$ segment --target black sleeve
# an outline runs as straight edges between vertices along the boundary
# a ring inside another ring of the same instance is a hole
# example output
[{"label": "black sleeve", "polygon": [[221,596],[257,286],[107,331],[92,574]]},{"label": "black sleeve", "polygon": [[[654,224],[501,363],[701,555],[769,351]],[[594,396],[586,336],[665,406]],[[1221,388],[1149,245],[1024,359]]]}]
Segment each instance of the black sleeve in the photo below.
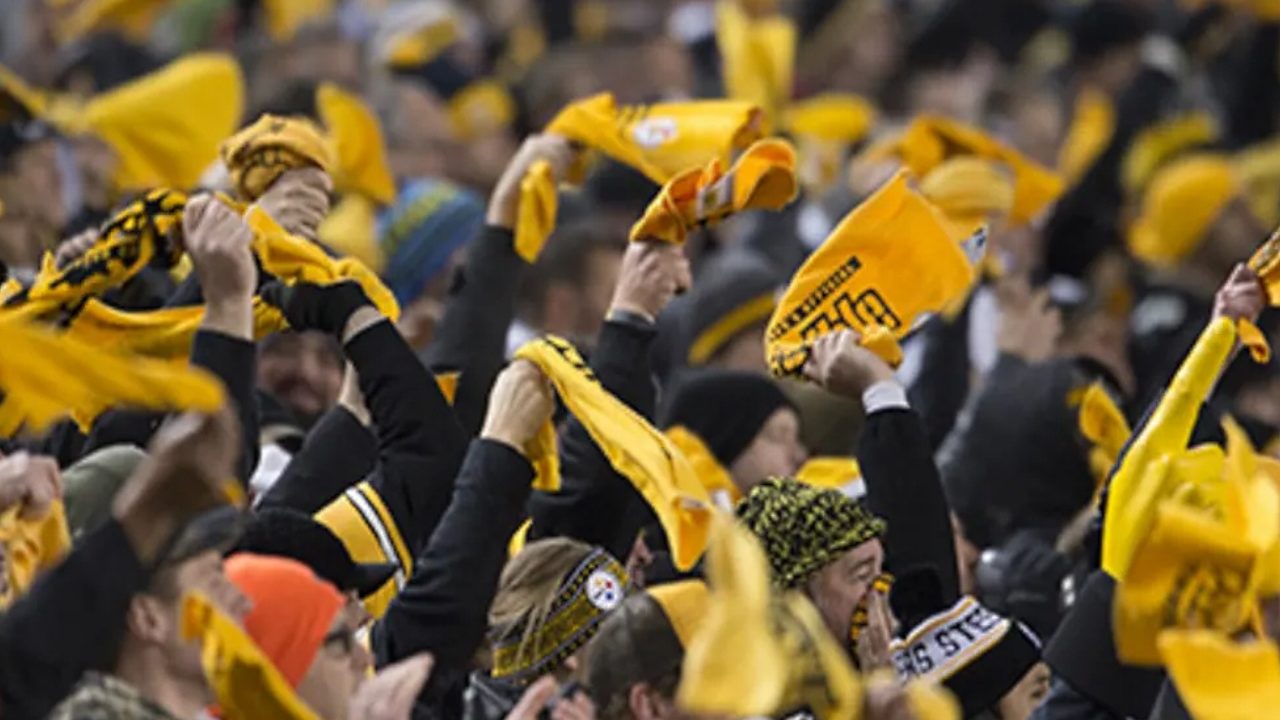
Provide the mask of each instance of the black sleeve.
[{"label": "black sleeve", "polygon": [[921,341],[925,343],[922,365],[916,380],[908,389],[908,396],[912,407],[916,409],[924,424],[930,449],[936,452],[956,424],[956,420],[969,394],[970,376],[968,334],[971,303],[966,303],[964,311],[951,320],[938,316],[929,321],[921,331]]},{"label": "black sleeve", "polygon": [[392,324],[384,320],[365,330],[347,343],[345,351],[357,372],[361,389],[375,425],[379,449],[379,471],[372,481],[391,512],[402,534],[414,553],[420,552],[448,505],[453,483],[467,446],[468,438],[435,381]]},{"label": "black sleeve", "polygon": [[502,443],[481,439],[472,442],[454,487],[452,500],[426,550],[418,558],[410,581],[391,603],[385,616],[372,628],[372,648],[379,667],[427,650],[435,655],[437,671],[466,669],[483,640],[487,626],[487,613],[496,590],[499,575],[506,560],[509,540],[524,518],[524,508],[535,472],[525,457]]},{"label": "black sleeve", "polygon": [[444,314],[427,354],[427,364],[433,372],[461,372],[453,408],[463,428],[472,435],[477,434],[483,421],[489,390],[505,361],[506,333],[514,318],[516,294],[521,273],[526,264],[514,250],[513,232],[488,225],[469,248],[466,264],[455,274]]},{"label": "black sleeve", "polygon": [[132,596],[145,588],[150,576],[135,554],[118,522],[112,519],[83,538],[63,561],[47,572],[0,617],[0,707],[6,720],[37,720],[45,717],[72,689],[86,670],[109,670],[114,665],[124,633],[126,615]]},{"label": "black sleeve", "polygon": [[[242,447],[237,467],[237,477],[246,486],[258,462],[259,450],[259,426],[256,400],[254,395],[256,352],[253,342],[202,329],[194,337],[190,362],[209,371],[221,380],[234,407],[241,427]],[[82,454],[87,454],[105,446],[120,444],[130,444],[145,448],[166,416],[162,413],[128,410],[112,410],[102,415],[94,425],[84,446]]]},{"label": "black sleeve", "polygon": [[1280,54],[1280,22],[1259,22],[1229,60],[1228,71],[1222,74],[1220,86],[1226,121],[1226,138],[1230,149],[1239,149],[1271,138],[1277,130],[1277,113],[1280,109],[1280,68],[1275,58]]},{"label": "black sleeve", "polygon": [[[561,440],[562,472],[561,490],[557,493],[535,492],[530,502],[530,512],[533,522],[529,535],[531,539],[556,536],[572,537],[590,544],[602,546],[617,557],[626,558],[640,529],[655,517],[646,502],[627,478],[616,473],[581,423],[571,418]],[[590,364],[602,386],[642,416],[652,419],[655,403],[655,388],[650,372],[649,352],[656,333],[652,326],[611,321],[604,323]]]},{"label": "black sleeve", "polygon": [[937,571],[944,597],[948,603],[960,596],[958,572],[949,512],[940,477],[919,416],[909,408],[888,408],[875,411],[867,416],[859,443],[858,460],[867,489],[869,508],[887,521],[888,527],[885,538],[886,564],[892,569],[900,572],[914,567],[931,566]]},{"label": "black sleeve", "polygon": [[339,406],[328,410],[309,431],[299,451],[294,454],[274,484],[258,499],[256,507],[287,507],[310,515],[318,512],[347,489],[374,472],[378,457],[378,445],[373,433],[346,408]]}]

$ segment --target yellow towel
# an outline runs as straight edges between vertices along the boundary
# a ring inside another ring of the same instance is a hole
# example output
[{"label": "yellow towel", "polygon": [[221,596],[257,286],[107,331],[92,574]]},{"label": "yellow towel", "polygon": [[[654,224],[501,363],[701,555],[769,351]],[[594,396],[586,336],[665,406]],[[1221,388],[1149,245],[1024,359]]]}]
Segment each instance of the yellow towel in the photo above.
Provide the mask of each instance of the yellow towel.
[{"label": "yellow towel", "polygon": [[1123,162],[1121,175],[1126,192],[1139,193],[1144,189],[1161,165],[1170,161],[1182,152],[1211,143],[1217,138],[1217,129],[1212,117],[1206,112],[1192,112],[1157,124],[1144,130],[1134,141]]},{"label": "yellow towel", "polygon": [[717,507],[731,511],[743,497],[742,492],[733,481],[731,476],[697,435],[684,426],[674,426],[664,431],[665,435],[680,451],[692,467],[696,476],[706,491],[708,496]]},{"label": "yellow towel", "polygon": [[135,190],[158,186],[185,188],[195,186],[209,166],[218,159],[218,144],[234,130],[243,112],[244,81],[237,63],[229,54],[198,53],[177,60],[158,71],[116,88],[88,101],[77,117],[73,130],[90,132],[105,141],[115,152],[119,160],[114,181],[121,190]]},{"label": "yellow towel", "polygon": [[1080,432],[1092,445],[1089,458],[1091,469],[1099,486],[1105,481],[1132,432],[1127,420],[1100,381],[1089,386],[1082,398],[1078,413],[1078,424]]},{"label": "yellow towel", "polygon": [[920,180],[920,193],[941,211],[949,234],[958,242],[964,242],[984,227],[1003,224],[1013,209],[1015,198],[1015,184],[1007,175],[1001,163],[973,156],[961,156],[942,162]]},{"label": "yellow towel", "polygon": [[316,94],[317,111],[328,133],[329,157],[332,163],[335,189],[341,193],[354,193],[385,205],[395,201],[396,187],[388,163],[383,135],[378,119],[360,98],[331,83],[320,84]]},{"label": "yellow towel", "polygon": [[907,184],[907,175],[902,172],[849,214],[796,273],[773,314],[766,332],[766,355],[773,373],[780,376],[799,376],[808,357],[808,344],[819,336],[843,328],[853,328],[864,334],[864,344],[892,364],[901,361],[897,341],[910,331],[921,314],[941,310],[965,294],[976,276],[962,249],[945,231],[934,208]]},{"label": "yellow towel", "polygon": [[1116,579],[1125,577],[1136,543],[1148,532],[1155,509],[1152,500],[1137,497],[1144,475],[1167,471],[1168,458],[1184,450],[1189,439],[1201,404],[1205,401],[1212,386],[1231,354],[1236,338],[1236,327],[1229,319],[1221,318],[1211,323],[1203,332],[1181,365],[1139,436],[1133,441],[1123,461],[1113,476],[1108,491],[1108,506],[1104,521],[1102,569]]},{"label": "yellow towel", "polygon": [[547,132],[561,135],[603,153],[640,171],[656,183],[664,184],[676,174],[693,167],[701,167],[714,157],[727,162],[732,152],[746,147],[763,136],[763,117],[759,108],[747,102],[728,100],[708,100],[629,106],[617,106],[611,94],[605,93],[570,104],[547,126]]},{"label": "yellow towel", "polygon": [[260,718],[278,718],[282,720],[320,720],[297,695],[286,680],[238,623],[219,610],[206,598],[198,593],[188,593],[183,599],[181,622],[182,637],[188,641],[198,641],[201,645],[201,662],[205,677],[216,698],[220,717],[226,720],[256,720]]},{"label": "yellow towel", "polygon": [[655,240],[679,244],[684,242],[690,230],[702,226],[713,226],[732,214],[754,209],[781,210],[796,197],[798,190],[795,175],[795,152],[789,143],[778,138],[757,141],[738,158],[726,174],[719,159],[714,159],[704,168],[695,168],[679,174],[665,185],[630,231],[630,241]]},{"label": "yellow towel", "polygon": [[[671,441],[640,416],[605,390],[576,351],[565,341],[549,336],[528,343],[515,352],[515,358],[533,361],[550,380],[570,413],[580,421],[616,471],[628,478],[657,514],[670,542],[674,564],[681,569],[691,568],[706,547],[711,513],[710,501],[693,468]],[[550,490],[559,488],[558,456],[554,429],[548,421],[526,450],[538,474],[534,487]]]},{"label": "yellow towel", "polygon": [[924,115],[916,118],[898,138],[884,142],[867,151],[868,160],[897,157],[918,177],[924,177],[933,169],[948,159],[961,155],[974,155],[1003,163],[1011,169],[1014,177],[1014,199],[1009,218],[1014,224],[1024,224],[1036,218],[1063,193],[1066,185],[1060,176],[978,129],[943,117]]},{"label": "yellow towel", "polygon": [[22,517],[22,506],[15,506],[0,514],[0,552],[5,557],[0,569],[4,574],[4,587],[0,592],[0,610],[4,609],[29,589],[39,573],[57,564],[70,549],[71,541],[65,515],[65,509],[61,500],[55,500],[46,514],[42,517],[31,519]]},{"label": "yellow towel", "polygon": [[820,193],[836,184],[850,148],[865,138],[879,117],[874,106],[860,96],[840,94],[824,94],[793,103],[787,109],[784,116],[784,125],[797,144],[798,174],[802,183],[812,191]]},{"label": "yellow towel", "polygon": [[1057,169],[1068,184],[1073,185],[1086,173],[1106,147],[1113,135],[1116,121],[1114,105],[1106,94],[1094,88],[1083,88],[1076,99],[1072,120],[1059,152]]},{"label": "yellow towel", "polygon": [[1129,250],[1140,260],[1155,267],[1169,267],[1175,265],[1197,249],[1207,237],[1210,228],[1227,205],[1242,194],[1243,186],[1229,158],[1217,153],[1197,153],[1170,162],[1155,173],[1143,195],[1140,213],[1131,226],[1128,237]]},{"label": "yellow towel", "polygon": [[514,244],[517,254],[531,265],[537,258],[554,228],[558,209],[557,189],[553,171],[549,163],[544,160],[537,160],[522,179],[518,202]]},{"label": "yellow towel", "polygon": [[71,415],[86,432],[92,419],[107,408],[119,406],[158,410],[195,410],[212,413],[223,405],[224,394],[219,381],[201,368],[179,367],[122,354],[109,345],[89,345],[70,337],[62,337],[4,312],[0,316],[0,341],[7,350],[0,359],[0,390],[5,394],[0,409],[0,437],[12,437],[21,427],[37,432],[45,430],[56,421]]},{"label": "yellow towel", "polygon": [[1159,640],[1161,657],[1180,697],[1192,716],[1200,720],[1236,720],[1266,717],[1280,706],[1280,654],[1273,640],[1258,638],[1236,642],[1208,630],[1166,631]]},{"label": "yellow towel", "polygon": [[220,152],[233,184],[242,198],[252,201],[260,197],[280,175],[289,170],[312,166],[328,171],[332,165],[330,150],[319,129],[310,120],[263,115],[257,121],[233,135],[222,144]]},{"label": "yellow towel", "polygon": [[763,17],[749,17],[736,0],[720,0],[716,5],[716,42],[721,58],[721,67],[726,96],[732,99],[746,101],[763,108],[776,127],[792,95],[797,35],[795,23],[788,17],[774,12]]}]

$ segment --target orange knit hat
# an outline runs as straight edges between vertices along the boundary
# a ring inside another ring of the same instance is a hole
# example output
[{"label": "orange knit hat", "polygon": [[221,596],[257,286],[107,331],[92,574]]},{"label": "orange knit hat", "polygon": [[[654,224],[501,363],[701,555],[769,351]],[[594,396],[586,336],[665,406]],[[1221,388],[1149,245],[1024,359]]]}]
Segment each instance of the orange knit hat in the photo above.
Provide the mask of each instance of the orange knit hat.
[{"label": "orange knit hat", "polygon": [[332,585],[317,578],[307,566],[293,560],[278,557],[239,553],[229,558],[225,564],[226,575],[252,602],[251,610],[244,620],[245,629],[263,652],[295,690],[308,670],[345,599]]}]

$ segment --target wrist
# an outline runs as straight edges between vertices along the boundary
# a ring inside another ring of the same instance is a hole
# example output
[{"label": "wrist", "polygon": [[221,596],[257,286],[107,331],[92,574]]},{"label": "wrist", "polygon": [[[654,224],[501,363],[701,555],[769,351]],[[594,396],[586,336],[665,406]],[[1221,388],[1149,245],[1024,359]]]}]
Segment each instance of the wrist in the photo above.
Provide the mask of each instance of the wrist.
[{"label": "wrist", "polygon": [[656,322],[656,313],[638,303],[623,299],[617,299],[611,305],[606,315],[606,320],[630,323],[636,323],[652,325]]},{"label": "wrist", "polygon": [[525,443],[520,437],[519,433],[499,422],[491,425],[487,423],[481,431],[480,438],[505,445],[523,456],[526,456]]},{"label": "wrist", "polygon": [[200,328],[239,339],[252,340],[253,330],[253,316],[252,295],[218,298],[207,301],[204,317]]},{"label": "wrist", "polygon": [[350,314],[343,325],[340,341],[344,346],[357,337],[361,333],[386,319],[376,308],[370,305],[361,305]]},{"label": "wrist", "polygon": [[905,390],[896,379],[890,377],[886,379],[880,379],[865,388],[861,394],[861,398],[865,413],[869,415],[878,411],[895,408],[908,409],[909,405]]},{"label": "wrist", "polygon": [[486,224],[508,230],[514,230],[517,207],[517,201],[515,197],[507,198],[505,191],[498,191],[491,200],[486,213]]}]

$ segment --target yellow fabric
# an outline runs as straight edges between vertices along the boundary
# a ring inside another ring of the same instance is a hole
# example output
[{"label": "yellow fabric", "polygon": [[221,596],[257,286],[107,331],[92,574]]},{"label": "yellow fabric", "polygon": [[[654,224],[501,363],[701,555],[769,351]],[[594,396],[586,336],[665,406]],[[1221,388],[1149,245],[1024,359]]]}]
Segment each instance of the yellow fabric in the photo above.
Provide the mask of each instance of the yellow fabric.
[{"label": "yellow fabric", "polygon": [[42,117],[46,110],[46,99],[43,93],[27,84],[22,78],[5,66],[0,63],[0,121],[9,122],[26,117]]},{"label": "yellow fabric", "polygon": [[420,67],[430,62],[459,40],[461,36],[458,20],[453,14],[440,14],[436,21],[426,23],[422,26],[391,41],[384,61],[389,67],[397,69],[410,69]]},{"label": "yellow fabric", "polygon": [[758,540],[749,531],[726,515],[716,514],[713,539],[706,554],[711,605],[686,649],[677,699],[680,706],[694,713],[735,717],[774,716],[807,706],[820,718],[855,718],[861,714],[862,686],[843,649],[836,645],[816,610],[797,592],[780,598],[772,593],[768,567]]},{"label": "yellow fabric", "polygon": [[376,489],[366,480],[345,492],[314,515],[315,520],[329,529],[340,539],[355,563],[383,563],[396,565],[397,571],[382,587],[362,600],[367,611],[376,619],[384,615],[391,602],[413,573],[414,559],[405,542],[400,529]]},{"label": "yellow fabric", "polygon": [[1237,720],[1266,717],[1280,706],[1280,655],[1274,642],[1265,638],[1234,642],[1218,634],[1204,630],[1165,632],[1159,642],[1162,659],[1180,697],[1192,716],[1200,720]]},{"label": "yellow fabric", "polygon": [[1144,195],[1140,214],[1131,227],[1128,238],[1130,251],[1140,260],[1157,267],[1174,266],[1198,247],[1219,215],[1243,191],[1230,161],[1223,155],[1203,153],[1182,158],[1170,163],[1155,174]]},{"label": "yellow fabric", "polygon": [[796,24],[784,15],[776,14],[754,18],[747,15],[736,0],[720,0],[716,6],[716,44],[722,60],[721,69],[727,98],[749,102],[763,108],[776,126],[792,94],[797,36]]},{"label": "yellow fabric", "polygon": [[1127,192],[1137,193],[1143,190],[1161,166],[1187,150],[1210,143],[1217,138],[1217,130],[1213,118],[1206,112],[1193,112],[1149,127],[1136,137],[1124,160],[1121,173],[1124,187]]},{"label": "yellow fabric", "polygon": [[240,196],[248,200],[256,200],[280,175],[289,170],[312,166],[328,171],[332,164],[329,148],[320,131],[313,123],[305,119],[274,116],[267,114],[225,141],[221,147],[221,157]]},{"label": "yellow fabric", "polygon": [[40,269],[28,290],[20,312],[26,317],[37,317],[60,308],[69,308],[84,298],[102,293],[123,283],[136,274],[158,257],[164,257],[167,265],[173,265],[180,251],[178,244],[169,239],[170,233],[181,225],[187,196],[175,191],[153,190],[124,208],[100,229],[99,238],[89,250],[62,268],[58,268],[51,253],[45,253]]},{"label": "yellow fabric", "polygon": [[65,509],[61,500],[55,500],[46,514],[41,518],[29,519],[21,517],[22,507],[16,506],[0,513],[0,553],[5,558],[0,568],[4,573],[4,586],[0,593],[0,610],[5,609],[28,590],[39,574],[57,564],[70,549],[71,541],[65,515]]},{"label": "yellow fabric", "polygon": [[335,12],[335,0],[261,0],[265,15],[267,31],[271,39],[277,42],[289,41],[304,25],[326,19]]},{"label": "yellow fabric", "polygon": [[[602,387],[577,352],[565,341],[550,336],[524,344],[515,354],[516,358],[531,361],[542,370],[571,414],[580,421],[616,472],[628,478],[653,509],[666,532],[676,567],[685,571],[694,565],[706,545],[711,514],[710,501],[692,466],[669,439]],[[558,472],[552,461],[556,454],[554,430],[548,421],[526,452],[539,474],[534,487],[555,489],[559,486]]]},{"label": "yellow fabric", "polygon": [[522,180],[517,208],[517,220],[514,235],[515,249],[522,259],[531,264],[535,262],[555,226],[558,206],[556,181],[550,164],[543,159],[534,162]]},{"label": "yellow fabric", "polygon": [[797,170],[801,182],[808,188],[817,192],[825,191],[837,181],[850,147],[865,138],[877,120],[877,112],[871,104],[859,96],[838,94],[824,94],[794,103],[786,111],[784,124],[795,141],[798,155]]},{"label": "yellow fabric", "polygon": [[756,142],[745,151],[725,173],[720,159],[713,159],[703,168],[693,168],[679,174],[663,186],[644,214],[630,229],[630,241],[656,240],[679,244],[684,242],[690,229],[713,225],[736,213],[754,209],[781,210],[795,198],[798,192],[795,174],[796,154],[790,143],[780,139],[764,139]]},{"label": "yellow fabric", "polygon": [[1255,215],[1267,226],[1274,226],[1280,223],[1280,139],[1274,139],[1248,147],[1234,156],[1233,161],[1244,188],[1246,199]]},{"label": "yellow fabric", "polygon": [[[116,309],[96,299],[90,299],[72,318],[67,330],[67,336],[87,345],[114,347],[133,354],[183,363],[189,355],[194,336],[203,321],[204,306],[192,306],[166,308],[150,311],[129,312]],[[254,298],[253,307],[255,340],[289,328],[279,309],[266,303],[259,298]]]},{"label": "yellow fabric", "polygon": [[246,222],[254,232],[253,249],[267,272],[288,283],[300,282],[328,284],[348,279],[359,283],[366,296],[381,313],[394,322],[399,319],[399,307],[393,294],[369,268],[355,258],[332,259],[316,245],[286,232],[261,208],[254,206],[245,215]]},{"label": "yellow fabric", "polygon": [[372,201],[358,194],[351,194],[345,196],[335,205],[317,228],[317,236],[321,243],[341,254],[358,260],[378,274],[384,269],[386,261],[376,236],[376,208]]},{"label": "yellow fabric", "polygon": [[1273,232],[1266,242],[1257,249],[1251,257],[1248,263],[1250,268],[1257,274],[1266,291],[1268,303],[1273,306],[1280,306],[1280,232]]},{"label": "yellow fabric", "polygon": [[775,376],[799,376],[808,357],[808,343],[822,335],[847,326],[864,334],[863,344],[886,360],[896,364],[902,358],[896,340],[905,337],[921,314],[940,310],[964,295],[974,280],[975,272],[958,244],[950,238],[929,202],[908,186],[906,172],[901,173],[852,211],[798,270],[774,312],[766,332],[766,357]]},{"label": "yellow fabric", "polygon": [[4,312],[0,317],[0,341],[6,349],[0,356],[0,390],[5,394],[0,409],[0,437],[11,437],[22,427],[39,433],[70,414],[87,433],[90,421],[111,406],[159,410],[192,410],[212,412],[223,406],[224,396],[221,384],[205,370],[192,367],[177,367],[123,354],[110,345],[90,345],[70,337],[60,336]]},{"label": "yellow fabric", "polygon": [[645,591],[660,605],[682,646],[687,648],[706,615],[710,604],[710,594],[706,583],[701,580],[686,580],[677,582],[661,584]]},{"label": "yellow fabric", "polygon": [[394,202],[396,195],[396,187],[388,162],[383,134],[378,119],[360,98],[327,81],[318,87],[316,97],[317,112],[328,132],[329,152],[333,170],[334,188],[341,193],[355,193],[385,205]]},{"label": "yellow fabric", "polygon": [[[1249,11],[1261,19],[1271,21],[1280,20],[1280,0],[1222,0],[1222,4],[1239,9]],[[1181,4],[1188,10],[1197,10],[1205,6],[1210,0],[1180,0]]]},{"label": "yellow fabric", "polygon": [[680,451],[692,467],[696,476],[706,491],[709,498],[719,507],[730,511],[744,496],[733,480],[729,473],[712,454],[700,437],[684,426],[674,426],[665,430],[664,434]]},{"label": "yellow fabric", "polygon": [[920,193],[942,211],[950,236],[962,243],[986,225],[1003,223],[1013,209],[1015,194],[1015,185],[996,162],[973,156],[961,156],[942,162],[920,180]]},{"label": "yellow fabric", "polygon": [[1100,382],[1095,382],[1088,387],[1081,401],[1078,414],[1079,431],[1091,443],[1090,464],[1098,484],[1104,482],[1119,456],[1132,431],[1125,416]]},{"label": "yellow fabric", "polygon": [[1191,435],[1199,409],[1231,354],[1236,338],[1236,327],[1230,320],[1223,318],[1211,323],[1203,332],[1179,368],[1139,436],[1134,440],[1109,484],[1107,509],[1104,521],[1102,569],[1116,579],[1124,578],[1136,546],[1153,522],[1154,498],[1139,496],[1142,486],[1151,484],[1169,471],[1169,457],[1183,451]]},{"label": "yellow fabric", "polygon": [[524,521],[508,541],[508,558],[513,557],[523,550],[528,540],[528,533],[532,526],[532,519],[530,518]]},{"label": "yellow fabric", "polygon": [[237,62],[228,54],[198,53],[176,60],[160,70],[102,94],[87,102],[77,117],[74,130],[90,132],[105,141],[116,153],[118,160],[114,182],[118,189],[133,190],[161,185],[184,188],[196,185],[204,172],[217,158],[218,144],[234,130],[243,112],[244,82]]},{"label": "yellow fabric", "polygon": [[561,135],[605,154],[636,169],[658,184],[664,184],[676,174],[693,167],[701,167],[714,157],[726,162],[732,152],[747,147],[764,135],[762,110],[750,103],[731,100],[708,100],[628,106],[617,106],[611,93],[603,93],[571,104],[561,111],[546,128],[547,132]]},{"label": "yellow fabric", "polygon": [[74,41],[93,31],[102,30],[116,30],[135,41],[142,41],[146,39],[156,21],[173,0],[86,0],[80,3],[60,2],[48,4],[60,6],[55,31],[60,42],[67,43]]},{"label": "yellow fabric", "polygon": [[799,481],[816,487],[843,491],[847,486],[861,479],[860,467],[856,459],[851,457],[837,457],[822,456],[811,458],[797,471],[795,477]]},{"label": "yellow fabric", "polygon": [[1068,184],[1074,185],[1088,170],[1110,141],[1115,129],[1115,109],[1111,100],[1105,93],[1093,88],[1084,88],[1076,99],[1072,120],[1058,155],[1058,170]]},{"label": "yellow fabric", "polygon": [[777,294],[772,290],[750,300],[735,308],[714,322],[697,336],[690,345],[688,361],[691,366],[705,365],[722,348],[739,333],[756,324],[767,321],[777,304]]},{"label": "yellow fabric", "polygon": [[973,155],[1003,163],[1012,170],[1014,181],[1014,198],[1009,219],[1015,224],[1024,224],[1036,218],[1063,193],[1066,185],[1060,176],[978,129],[943,117],[924,115],[916,118],[898,138],[881,144],[867,151],[867,159],[899,158],[916,176],[922,178],[945,161],[959,155]]},{"label": "yellow fabric", "polygon": [[466,141],[509,129],[516,117],[516,106],[511,94],[504,85],[495,80],[486,79],[470,83],[449,99],[448,110],[452,127],[459,139]]},{"label": "yellow fabric", "polygon": [[181,625],[182,637],[188,641],[198,641],[201,645],[201,662],[204,674],[219,707],[219,717],[225,720],[256,720],[260,718],[279,718],[283,720],[320,720],[297,695],[286,680],[238,623],[226,615],[201,594],[188,592],[183,599]]},{"label": "yellow fabric", "polygon": [[441,372],[434,375],[436,383],[442,395],[449,404],[453,405],[455,401],[461,372],[457,371],[450,371],[446,372]]}]

